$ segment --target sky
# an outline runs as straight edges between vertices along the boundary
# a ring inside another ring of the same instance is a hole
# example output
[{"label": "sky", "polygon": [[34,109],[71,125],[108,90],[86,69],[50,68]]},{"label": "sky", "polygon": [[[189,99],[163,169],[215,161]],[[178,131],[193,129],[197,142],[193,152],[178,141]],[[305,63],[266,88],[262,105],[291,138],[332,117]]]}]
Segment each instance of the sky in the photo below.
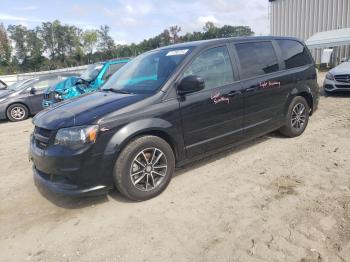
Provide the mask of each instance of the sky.
[{"label": "sky", "polygon": [[221,26],[226,24],[235,26],[240,25],[250,26],[256,35],[269,35],[268,8],[268,0],[142,0],[63,0],[0,0],[0,21],[6,25],[13,24],[21,24],[27,27],[32,28],[44,22],[57,19],[66,24],[75,25],[84,29],[98,29],[100,25],[108,25],[111,29],[111,35],[118,44],[138,43],[143,40],[157,35],[170,26],[177,25],[181,27],[182,34],[195,31],[201,31],[204,25],[208,21],[214,22],[215,26]]}]

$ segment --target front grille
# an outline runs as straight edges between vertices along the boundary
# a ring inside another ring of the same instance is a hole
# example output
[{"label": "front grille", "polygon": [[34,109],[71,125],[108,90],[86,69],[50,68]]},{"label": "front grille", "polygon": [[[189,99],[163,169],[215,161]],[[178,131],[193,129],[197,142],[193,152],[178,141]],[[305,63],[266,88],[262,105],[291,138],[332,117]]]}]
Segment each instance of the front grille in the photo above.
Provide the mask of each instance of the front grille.
[{"label": "front grille", "polygon": [[35,144],[38,148],[45,149],[51,144],[53,143],[53,141],[55,133],[51,130],[46,129],[42,128],[36,126],[34,130],[34,138]]},{"label": "front grille", "polygon": [[336,81],[341,82],[350,83],[350,74],[346,74],[344,75],[335,75],[334,77]]}]

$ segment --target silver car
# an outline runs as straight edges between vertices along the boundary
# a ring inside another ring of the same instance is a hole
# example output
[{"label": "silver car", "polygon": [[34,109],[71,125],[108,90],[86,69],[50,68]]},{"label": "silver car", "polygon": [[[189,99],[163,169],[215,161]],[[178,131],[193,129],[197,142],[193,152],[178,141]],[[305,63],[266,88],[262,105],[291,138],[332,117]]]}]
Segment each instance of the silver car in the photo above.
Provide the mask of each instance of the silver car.
[{"label": "silver car", "polygon": [[350,57],[349,59],[329,71],[326,75],[326,77],[324,83],[324,89],[326,93],[330,93],[338,91],[349,91],[350,93]]}]

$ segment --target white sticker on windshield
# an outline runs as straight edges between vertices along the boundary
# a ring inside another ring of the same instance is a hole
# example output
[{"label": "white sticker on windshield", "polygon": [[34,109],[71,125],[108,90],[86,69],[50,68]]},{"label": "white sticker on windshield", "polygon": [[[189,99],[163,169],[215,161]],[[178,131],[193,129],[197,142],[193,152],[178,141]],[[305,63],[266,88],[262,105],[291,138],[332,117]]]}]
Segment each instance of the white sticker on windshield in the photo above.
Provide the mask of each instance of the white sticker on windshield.
[{"label": "white sticker on windshield", "polygon": [[181,50],[177,50],[169,51],[166,55],[166,56],[170,56],[183,55],[187,53],[189,49],[183,49]]}]

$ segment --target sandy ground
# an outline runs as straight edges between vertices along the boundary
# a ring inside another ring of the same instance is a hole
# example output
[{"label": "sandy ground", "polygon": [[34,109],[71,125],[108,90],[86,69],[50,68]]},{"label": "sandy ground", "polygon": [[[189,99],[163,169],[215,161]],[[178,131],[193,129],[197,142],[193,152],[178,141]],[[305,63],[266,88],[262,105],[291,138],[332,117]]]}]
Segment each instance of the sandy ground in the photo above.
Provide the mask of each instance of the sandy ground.
[{"label": "sandy ground", "polygon": [[254,140],[250,143],[189,165],[178,171],[166,191],[158,197],[146,202],[137,203],[129,202],[114,191],[105,197],[82,199],[59,198],[39,192],[33,183],[31,167],[27,157],[28,137],[33,128],[30,120],[18,123],[0,122],[0,261],[7,261],[245,261],[328,261],[333,262],[350,260],[350,94],[321,98],[319,109],[312,118],[306,131],[300,138],[288,139],[273,133]]}]

